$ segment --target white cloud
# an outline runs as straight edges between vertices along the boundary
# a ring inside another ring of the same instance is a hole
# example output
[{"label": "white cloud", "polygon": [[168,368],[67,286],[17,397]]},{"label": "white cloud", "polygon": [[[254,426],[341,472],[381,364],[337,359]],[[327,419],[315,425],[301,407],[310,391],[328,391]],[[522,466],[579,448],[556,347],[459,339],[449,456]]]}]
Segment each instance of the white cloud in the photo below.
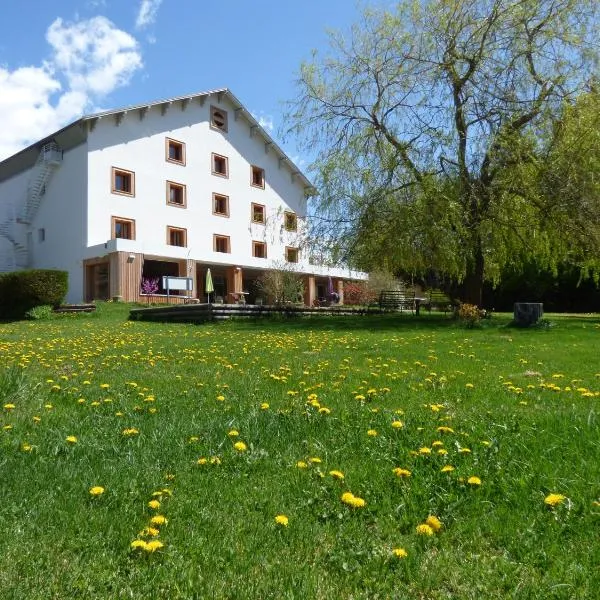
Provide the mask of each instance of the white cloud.
[{"label": "white cloud", "polygon": [[16,152],[32,142],[53,132],[79,116],[98,101],[117,88],[128,84],[132,77],[143,65],[138,43],[131,35],[119,29],[108,19],[101,16],[69,24],[57,18],[47,30],[46,38],[51,48],[51,55],[39,66],[27,66],[11,71],[6,67],[0,67],[0,160]]},{"label": "white cloud", "polygon": [[264,129],[269,133],[272,133],[274,129],[274,121],[272,115],[266,115],[262,112],[257,114],[258,113],[251,112],[252,116],[256,119],[260,126]]},{"label": "white cloud", "polygon": [[156,20],[157,14],[163,0],[141,0],[141,1],[136,19],[136,28],[141,29],[153,24]]}]

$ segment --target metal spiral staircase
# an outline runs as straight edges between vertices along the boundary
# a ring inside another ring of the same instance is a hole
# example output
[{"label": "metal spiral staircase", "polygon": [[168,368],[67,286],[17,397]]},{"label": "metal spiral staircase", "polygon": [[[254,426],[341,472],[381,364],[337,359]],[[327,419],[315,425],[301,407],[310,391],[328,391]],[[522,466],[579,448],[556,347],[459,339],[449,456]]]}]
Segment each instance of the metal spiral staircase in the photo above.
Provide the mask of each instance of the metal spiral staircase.
[{"label": "metal spiral staircase", "polygon": [[32,168],[28,183],[25,202],[21,205],[15,207],[14,200],[5,204],[4,209],[0,215],[0,236],[9,242],[11,246],[8,250],[0,251],[0,273],[28,267],[29,260],[26,236],[26,226],[32,223],[53,174],[62,162],[62,151],[56,142],[51,142],[44,145],[41,149],[35,164]]}]

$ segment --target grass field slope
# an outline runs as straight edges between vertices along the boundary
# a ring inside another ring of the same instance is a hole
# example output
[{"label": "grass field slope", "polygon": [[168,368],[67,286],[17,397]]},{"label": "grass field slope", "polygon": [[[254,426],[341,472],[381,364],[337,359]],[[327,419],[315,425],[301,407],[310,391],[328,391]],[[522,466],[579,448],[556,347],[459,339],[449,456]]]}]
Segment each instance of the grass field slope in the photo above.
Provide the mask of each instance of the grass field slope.
[{"label": "grass field slope", "polygon": [[0,596],[3,600],[188,598],[325,599],[418,598],[422,599],[555,598],[597,598],[600,585],[600,318],[550,316],[551,326],[524,330],[507,327],[508,318],[496,317],[481,328],[465,329],[441,315],[303,319],[192,325],[171,325],[127,321],[129,307],[105,304],[94,314],[61,316],[49,320],[0,324]]}]

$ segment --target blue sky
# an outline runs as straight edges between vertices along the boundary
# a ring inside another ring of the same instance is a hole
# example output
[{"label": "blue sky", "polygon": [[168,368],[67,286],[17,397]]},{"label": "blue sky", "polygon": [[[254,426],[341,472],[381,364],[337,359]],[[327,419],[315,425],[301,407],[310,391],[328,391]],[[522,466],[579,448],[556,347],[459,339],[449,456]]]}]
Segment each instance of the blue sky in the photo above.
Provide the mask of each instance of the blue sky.
[{"label": "blue sky", "polygon": [[[210,2],[203,0],[38,0],[17,1],[4,0],[0,22],[0,160],[84,114],[99,110],[130,105],[227,86],[278,140],[284,109],[283,103],[295,95],[294,81],[302,60],[310,57],[312,49],[327,50],[327,29],[345,30],[360,17],[362,5],[350,0],[307,0],[287,2],[283,0],[232,0],[228,2]],[[291,155],[296,156],[292,139],[283,145]]]}]

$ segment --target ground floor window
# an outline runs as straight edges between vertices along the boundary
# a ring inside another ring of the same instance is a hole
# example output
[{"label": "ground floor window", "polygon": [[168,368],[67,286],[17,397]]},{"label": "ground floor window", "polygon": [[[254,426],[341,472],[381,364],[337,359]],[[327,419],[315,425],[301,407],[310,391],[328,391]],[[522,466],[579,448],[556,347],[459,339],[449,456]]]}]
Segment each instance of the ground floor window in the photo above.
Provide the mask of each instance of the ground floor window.
[{"label": "ground floor window", "polygon": [[[152,281],[156,283],[156,290],[152,293],[159,294],[166,294],[166,290],[162,284],[162,280],[163,276],[168,276],[175,277],[179,276],[179,264],[176,262],[153,260],[146,259],[143,264],[142,275],[142,293],[144,293],[144,286],[148,286],[148,282]],[[171,291],[171,294],[175,294],[180,293]],[[151,287],[146,287],[146,289],[150,289]]]}]

